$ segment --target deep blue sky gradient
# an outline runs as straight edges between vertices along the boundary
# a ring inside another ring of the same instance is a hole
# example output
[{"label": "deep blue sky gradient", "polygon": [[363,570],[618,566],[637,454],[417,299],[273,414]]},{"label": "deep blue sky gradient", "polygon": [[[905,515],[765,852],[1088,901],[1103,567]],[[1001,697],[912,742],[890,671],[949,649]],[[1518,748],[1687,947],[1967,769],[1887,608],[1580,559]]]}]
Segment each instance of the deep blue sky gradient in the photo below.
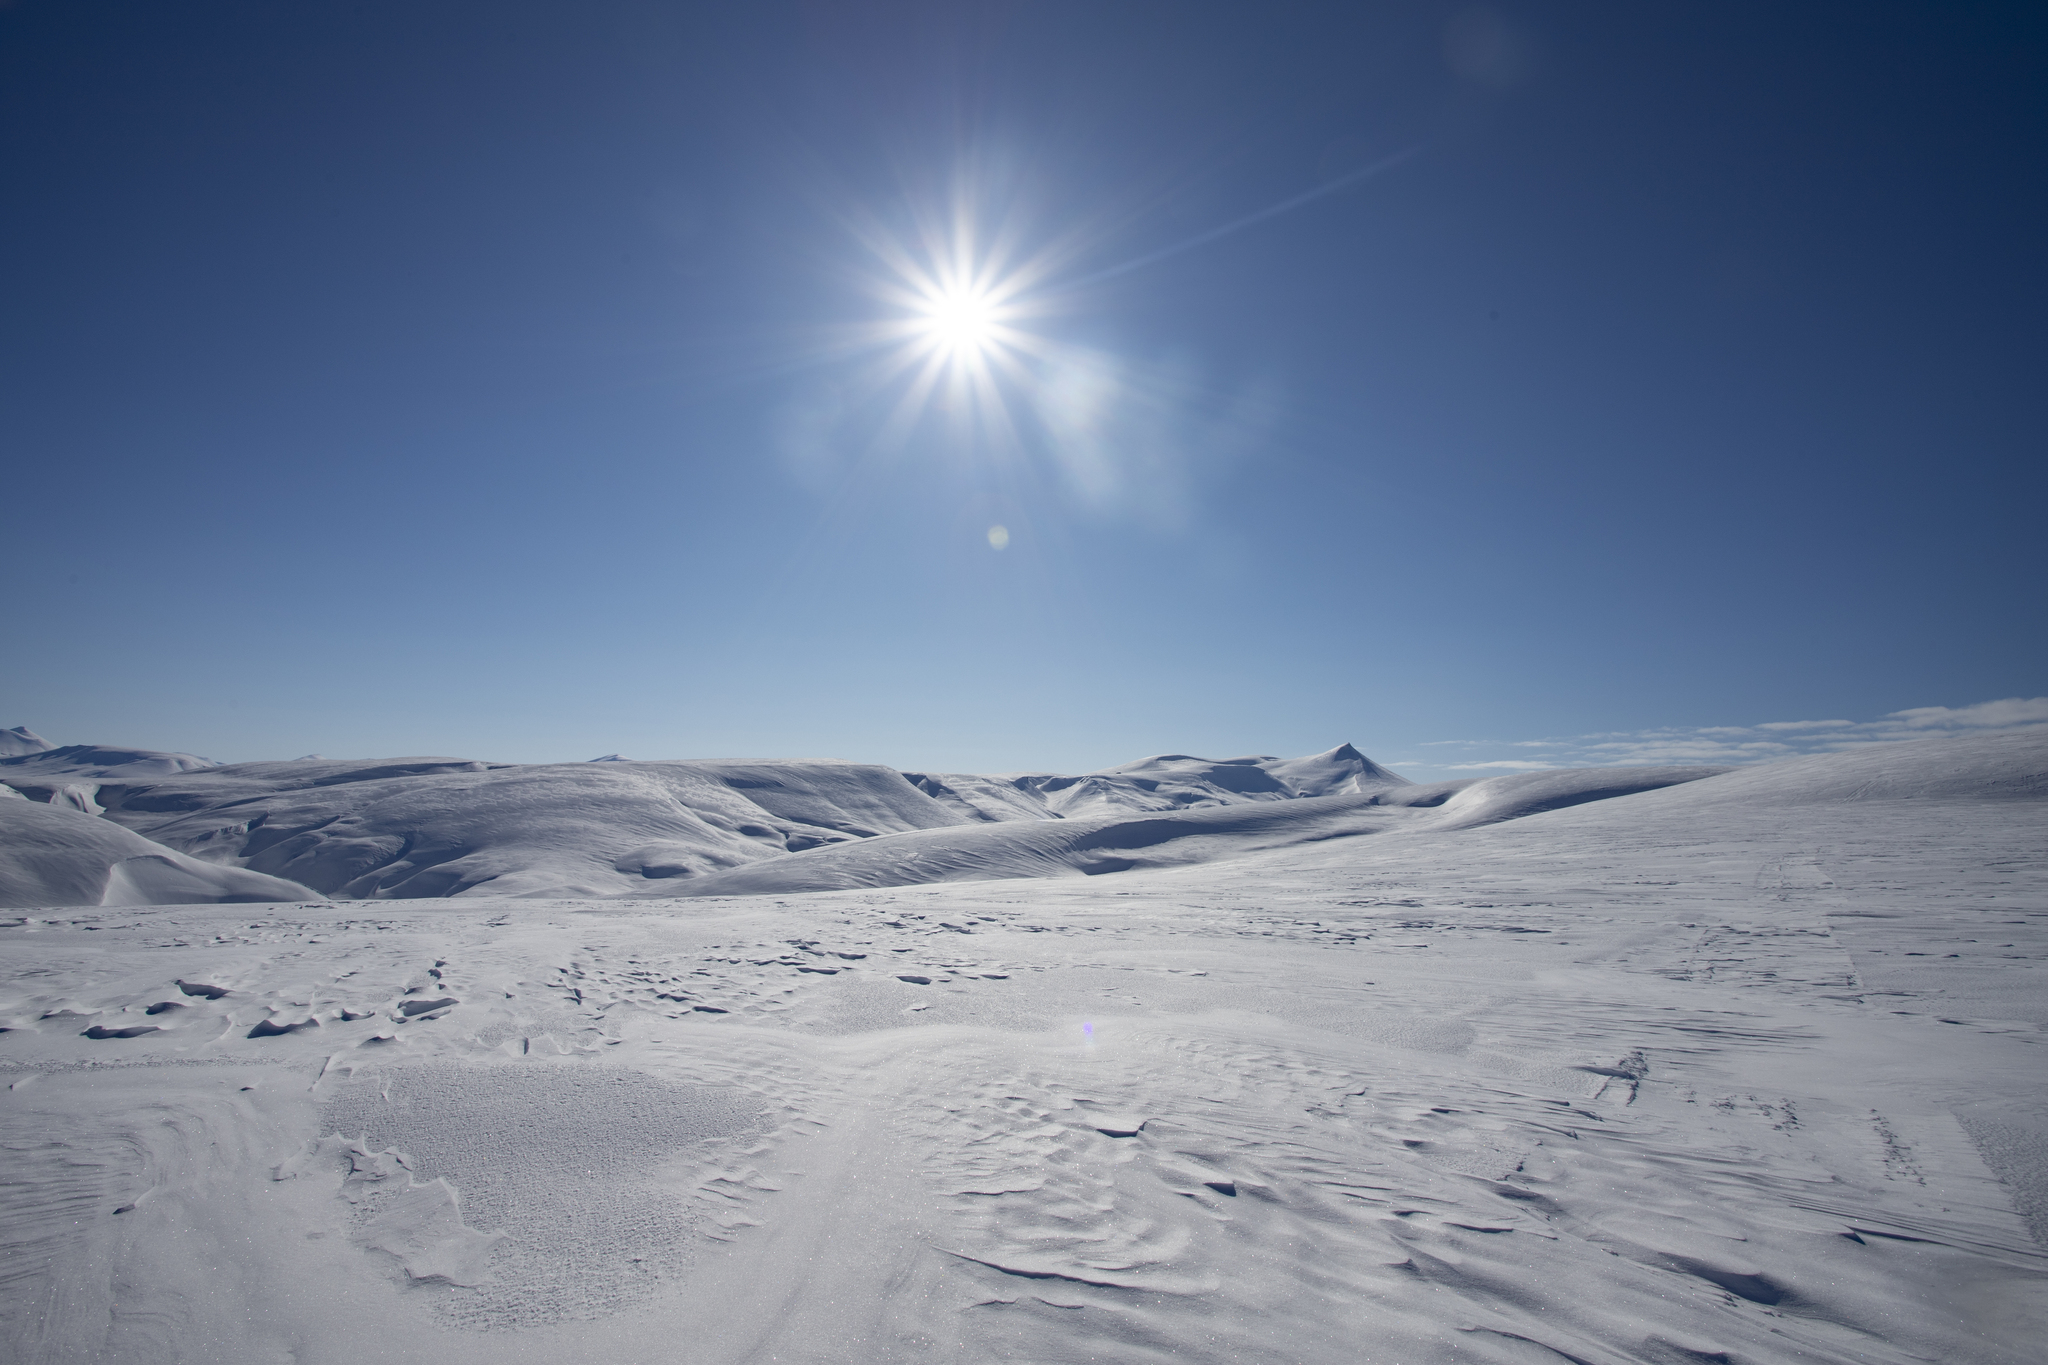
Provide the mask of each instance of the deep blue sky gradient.
[{"label": "deep blue sky gradient", "polygon": [[[1387,759],[1429,740],[1880,714],[2044,691],[2044,404],[2048,404],[2048,9],[2024,4],[1114,4],[212,3],[22,0],[0,11],[0,434],[9,625],[2,725],[237,758],[437,752],[509,760],[807,754],[943,769],[1091,768],[1155,751],[1305,753],[1348,739]],[[1029,242],[1073,241],[1068,282],[1144,256],[1411,148],[1401,166],[1234,234],[1058,298],[1034,329],[1123,377],[1094,485],[1040,435],[997,450],[935,419],[893,446],[873,442],[889,400],[833,343],[877,314],[858,223],[902,229],[963,182]]]}]

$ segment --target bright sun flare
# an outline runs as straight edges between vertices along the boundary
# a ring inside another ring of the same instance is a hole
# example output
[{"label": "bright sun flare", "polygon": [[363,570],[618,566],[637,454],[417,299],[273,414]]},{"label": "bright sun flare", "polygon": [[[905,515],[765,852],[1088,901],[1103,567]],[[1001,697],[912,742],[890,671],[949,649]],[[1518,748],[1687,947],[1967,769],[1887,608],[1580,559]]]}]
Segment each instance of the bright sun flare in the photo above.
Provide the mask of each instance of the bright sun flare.
[{"label": "bright sun flare", "polygon": [[955,352],[976,352],[994,339],[997,323],[996,310],[985,296],[972,293],[947,294],[928,304],[925,323],[930,338],[943,348]]},{"label": "bright sun flare", "polygon": [[885,444],[905,439],[927,414],[943,412],[947,421],[967,421],[991,441],[1015,443],[1020,415],[1012,406],[1029,401],[1037,370],[1050,352],[1050,343],[1024,324],[1047,311],[1045,297],[1035,297],[1055,261],[1044,255],[1019,257],[1015,232],[982,233],[963,201],[955,204],[949,221],[942,213],[918,220],[917,231],[906,239],[871,221],[858,226],[882,269],[869,277],[869,289],[889,313],[862,330],[859,345],[877,347],[872,382],[877,390],[900,387],[876,440]]}]

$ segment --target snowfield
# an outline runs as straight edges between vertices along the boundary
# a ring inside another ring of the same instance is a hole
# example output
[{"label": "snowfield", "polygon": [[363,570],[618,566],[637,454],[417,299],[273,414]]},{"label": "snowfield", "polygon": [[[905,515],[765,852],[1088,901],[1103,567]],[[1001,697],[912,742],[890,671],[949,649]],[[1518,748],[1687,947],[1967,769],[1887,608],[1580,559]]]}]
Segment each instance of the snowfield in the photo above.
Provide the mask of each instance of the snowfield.
[{"label": "snowfield", "polygon": [[957,776],[824,761],[498,765],[454,759],[212,765],[188,755],[50,745],[1,731],[0,876],[0,1264],[0,1359],[28,1362],[954,1362],[2037,1362],[2048,1334],[2048,894],[2048,730],[1867,748],[1755,767],[1575,770],[1418,787],[1345,746],[1304,760],[1158,758],[1090,775]]}]

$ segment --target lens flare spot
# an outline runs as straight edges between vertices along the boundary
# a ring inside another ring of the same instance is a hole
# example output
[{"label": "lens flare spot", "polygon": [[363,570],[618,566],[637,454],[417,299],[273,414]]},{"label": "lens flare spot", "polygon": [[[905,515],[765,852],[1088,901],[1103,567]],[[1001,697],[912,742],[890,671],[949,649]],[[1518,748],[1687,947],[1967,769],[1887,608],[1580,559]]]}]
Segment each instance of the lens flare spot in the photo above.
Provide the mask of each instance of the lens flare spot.
[{"label": "lens flare spot", "polygon": [[987,532],[987,540],[992,549],[999,551],[1006,549],[1010,542],[1010,533],[1004,525],[997,524],[990,527]]}]

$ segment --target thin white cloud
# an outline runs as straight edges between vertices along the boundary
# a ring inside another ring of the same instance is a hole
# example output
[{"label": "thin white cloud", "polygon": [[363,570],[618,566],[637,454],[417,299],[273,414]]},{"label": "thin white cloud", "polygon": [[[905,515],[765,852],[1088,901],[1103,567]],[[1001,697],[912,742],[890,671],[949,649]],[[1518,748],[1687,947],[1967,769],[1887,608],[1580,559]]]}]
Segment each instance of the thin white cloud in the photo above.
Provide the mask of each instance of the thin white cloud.
[{"label": "thin white cloud", "polygon": [[2001,729],[2048,722],[2048,697],[2016,698],[1985,702],[1962,708],[1926,707],[1891,713],[1887,720],[1915,728],[1974,729]]},{"label": "thin white cloud", "polygon": [[1496,761],[1471,762],[1441,765],[1451,770],[1506,769],[1513,770],[1546,770],[1558,766],[1552,763],[1509,760],[1494,760]]},{"label": "thin white cloud", "polygon": [[1793,731],[1853,727],[1856,723],[1851,721],[1838,719],[1832,720],[1765,722],[1753,728],[1766,731]]}]

